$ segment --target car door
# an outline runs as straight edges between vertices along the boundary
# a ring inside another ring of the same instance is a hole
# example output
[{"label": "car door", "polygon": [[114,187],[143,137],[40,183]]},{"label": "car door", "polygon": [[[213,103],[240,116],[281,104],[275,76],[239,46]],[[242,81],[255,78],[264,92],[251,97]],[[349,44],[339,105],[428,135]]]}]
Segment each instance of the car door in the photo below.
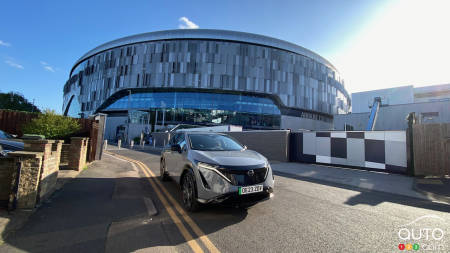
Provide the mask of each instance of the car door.
[{"label": "car door", "polygon": [[180,177],[185,164],[187,152],[186,139],[186,138],[185,134],[181,134],[177,140],[177,144],[181,147],[181,152],[174,151],[174,159],[176,163],[175,170],[174,168],[173,174],[174,172],[174,177]]},{"label": "car door", "polygon": [[176,144],[176,140],[178,139],[180,134],[176,134],[169,140],[169,144],[166,150],[165,151],[165,159],[166,171],[170,174],[168,175],[173,175],[173,172],[176,166],[176,164],[175,155],[179,152],[175,151],[172,151],[171,148],[172,145]]}]

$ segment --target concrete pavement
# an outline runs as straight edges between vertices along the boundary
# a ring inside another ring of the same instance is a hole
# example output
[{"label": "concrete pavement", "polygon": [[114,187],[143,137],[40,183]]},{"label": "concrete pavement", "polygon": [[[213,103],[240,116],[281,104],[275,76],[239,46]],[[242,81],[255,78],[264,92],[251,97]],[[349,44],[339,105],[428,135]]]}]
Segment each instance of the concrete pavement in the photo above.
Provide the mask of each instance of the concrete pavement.
[{"label": "concrete pavement", "polygon": [[443,202],[450,204],[450,177],[449,176],[441,178],[432,177],[420,178],[415,178],[414,185],[414,190],[421,193],[431,200]]},{"label": "concrete pavement", "polygon": [[361,188],[369,190],[384,192],[422,199],[430,200],[427,196],[414,190],[413,187],[415,178],[403,175],[354,169],[313,164],[295,163],[284,163],[272,162],[271,165],[276,174],[281,175],[285,175],[287,174],[295,176],[300,179],[309,180],[324,181],[337,184]]},{"label": "concrete pavement", "polygon": [[153,205],[153,192],[138,170],[128,162],[106,156],[92,167],[85,170],[77,177],[69,182],[48,201],[35,211],[24,226],[13,234],[6,238],[4,244],[0,246],[0,252],[127,252],[137,250],[145,251],[164,250],[168,252],[174,252],[174,245],[180,244],[179,248],[184,249],[182,238],[176,236],[169,241],[165,233],[174,229],[173,223],[163,227],[164,216],[156,216],[157,210]]}]

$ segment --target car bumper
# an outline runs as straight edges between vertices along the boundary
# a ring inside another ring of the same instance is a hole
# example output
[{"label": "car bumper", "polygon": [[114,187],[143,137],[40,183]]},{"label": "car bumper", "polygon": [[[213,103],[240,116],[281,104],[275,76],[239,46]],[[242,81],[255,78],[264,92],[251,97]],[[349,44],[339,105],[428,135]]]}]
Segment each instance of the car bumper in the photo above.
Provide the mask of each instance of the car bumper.
[{"label": "car bumper", "polygon": [[242,206],[255,204],[259,202],[269,200],[273,195],[273,187],[269,187],[265,186],[262,192],[240,195],[238,191],[222,194],[216,197],[207,200],[203,199],[198,199],[199,202],[207,204],[210,203],[217,203],[235,205],[240,205]]}]

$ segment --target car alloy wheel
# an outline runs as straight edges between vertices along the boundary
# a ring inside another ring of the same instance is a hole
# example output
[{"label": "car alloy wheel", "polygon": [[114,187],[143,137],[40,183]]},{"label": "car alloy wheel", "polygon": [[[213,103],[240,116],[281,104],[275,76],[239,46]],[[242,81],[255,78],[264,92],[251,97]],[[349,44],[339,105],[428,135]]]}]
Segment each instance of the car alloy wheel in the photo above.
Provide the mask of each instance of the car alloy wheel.
[{"label": "car alloy wheel", "polygon": [[195,181],[194,176],[191,170],[190,170],[184,175],[183,180],[182,186],[183,204],[187,211],[194,211],[198,210],[199,206],[199,204],[196,199],[196,192]]},{"label": "car alloy wheel", "polygon": [[162,181],[166,181],[168,180],[168,176],[166,172],[165,161],[165,159],[161,159],[160,164],[160,178]]}]

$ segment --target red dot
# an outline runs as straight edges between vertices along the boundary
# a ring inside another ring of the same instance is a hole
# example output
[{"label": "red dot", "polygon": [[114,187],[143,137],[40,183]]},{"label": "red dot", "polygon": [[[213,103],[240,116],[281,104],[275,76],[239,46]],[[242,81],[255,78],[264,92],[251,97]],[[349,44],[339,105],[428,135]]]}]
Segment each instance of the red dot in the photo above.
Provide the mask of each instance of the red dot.
[{"label": "red dot", "polygon": [[403,244],[399,244],[398,247],[400,250],[404,250],[405,249],[405,245]]}]

